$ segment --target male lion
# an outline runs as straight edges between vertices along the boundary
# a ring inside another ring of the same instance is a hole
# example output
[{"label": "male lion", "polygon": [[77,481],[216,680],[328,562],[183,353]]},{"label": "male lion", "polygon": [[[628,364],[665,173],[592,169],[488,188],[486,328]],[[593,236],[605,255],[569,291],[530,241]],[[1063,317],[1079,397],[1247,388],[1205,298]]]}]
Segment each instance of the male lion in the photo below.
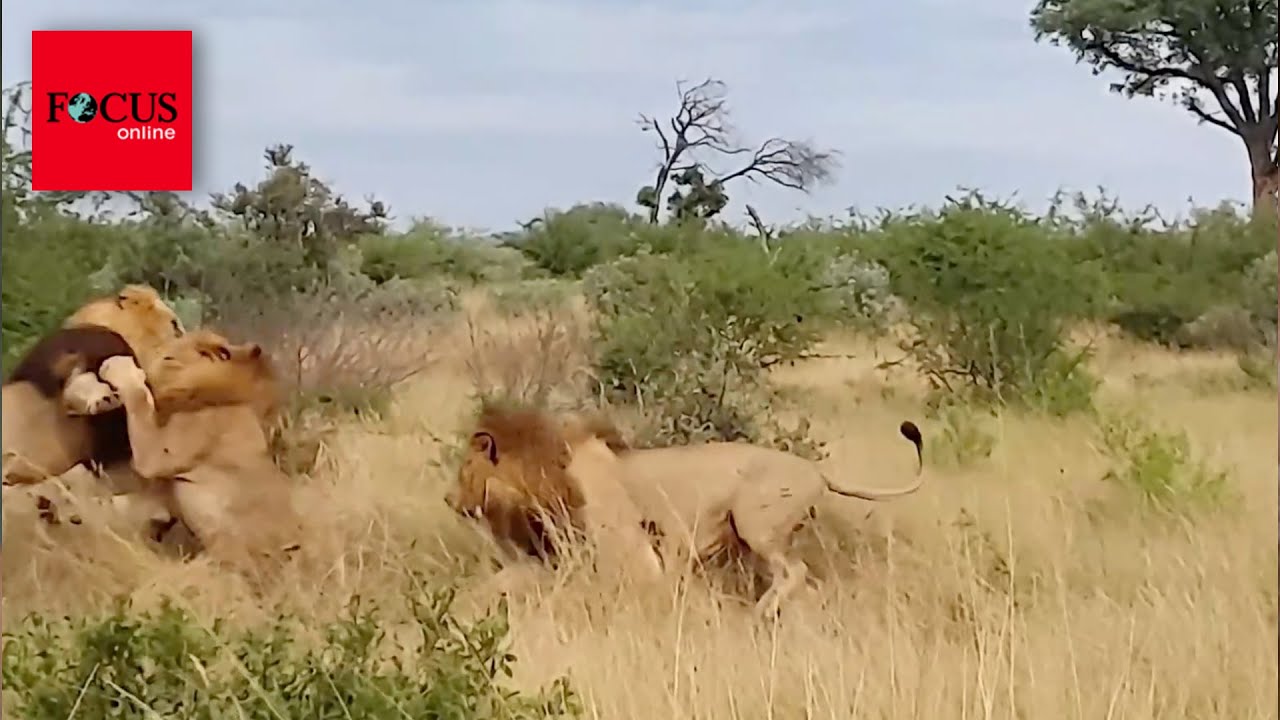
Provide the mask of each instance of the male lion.
[{"label": "male lion", "polygon": [[[185,328],[174,311],[152,286],[134,284],[125,286],[116,296],[96,299],[81,307],[64,322],[63,328],[103,327],[112,330],[124,339],[144,367],[168,341],[184,335]],[[120,407],[120,401],[110,386],[100,382],[93,373],[86,371],[70,379],[63,400],[70,412],[93,415]]]},{"label": "male lion", "polygon": [[922,438],[918,427],[907,420],[900,425],[900,433],[915,445],[917,457],[916,481],[902,489],[882,491],[841,487],[830,480],[815,462],[781,451],[743,443],[721,442],[662,448],[620,451],[614,472],[642,513],[654,522],[663,536],[683,539],[682,547],[692,556],[704,560],[731,545],[741,544],[766,564],[772,583],[755,607],[761,615],[777,612],[783,599],[802,585],[807,572],[804,562],[789,555],[791,539],[811,516],[812,509],[827,489],[843,496],[876,501],[913,493],[922,485]]},{"label": "male lion", "polygon": [[483,521],[502,548],[552,562],[564,549],[564,544],[573,534],[583,533],[594,543],[604,565],[648,579],[661,575],[661,561],[644,531],[644,522],[610,469],[618,461],[613,451],[623,449],[618,431],[597,418],[574,415],[557,418],[536,410],[484,406],[458,475],[457,485],[445,500],[457,513]]},{"label": "male lion", "polygon": [[291,480],[273,463],[268,446],[267,420],[278,407],[278,387],[271,361],[257,344],[234,345],[216,333],[201,329],[170,342],[143,371],[130,356],[111,357],[100,366],[99,375],[119,392],[126,414],[134,470],[148,482],[144,492],[114,497],[117,507],[136,517],[139,512],[157,514],[164,511],[185,522],[209,554],[218,561],[251,570],[259,559],[274,559],[299,547],[301,527],[292,502]]},{"label": "male lion", "polygon": [[151,287],[130,285],[115,296],[93,300],[74,313],[61,328],[41,339],[23,357],[3,384],[3,479],[5,483],[32,484],[63,473],[80,463],[115,464],[128,460],[130,451],[124,413],[114,390],[95,375],[105,358],[116,356],[150,355],[160,344],[181,336],[185,330],[175,314]]}]

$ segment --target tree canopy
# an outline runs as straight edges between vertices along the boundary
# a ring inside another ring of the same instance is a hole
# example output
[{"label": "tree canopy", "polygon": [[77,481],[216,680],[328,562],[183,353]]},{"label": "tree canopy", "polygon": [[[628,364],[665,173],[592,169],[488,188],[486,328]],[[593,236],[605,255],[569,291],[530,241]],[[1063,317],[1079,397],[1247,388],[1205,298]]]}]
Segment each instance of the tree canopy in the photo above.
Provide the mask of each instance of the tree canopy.
[{"label": "tree canopy", "polygon": [[1175,101],[1202,121],[1240,137],[1250,162],[1255,200],[1277,190],[1277,84],[1277,3],[1273,0],[1040,0],[1030,15],[1037,39],[1068,47],[1097,74],[1111,69],[1121,76],[1110,88],[1127,96],[1151,96]]}]

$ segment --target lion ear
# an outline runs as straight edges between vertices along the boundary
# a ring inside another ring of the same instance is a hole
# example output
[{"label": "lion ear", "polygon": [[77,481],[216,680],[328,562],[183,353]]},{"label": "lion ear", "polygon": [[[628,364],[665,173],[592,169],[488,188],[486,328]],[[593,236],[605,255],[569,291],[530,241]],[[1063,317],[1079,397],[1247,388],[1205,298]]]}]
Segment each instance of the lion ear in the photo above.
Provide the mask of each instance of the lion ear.
[{"label": "lion ear", "polygon": [[472,435],[470,443],[472,449],[485,455],[492,464],[497,465],[498,459],[496,441],[490,433],[483,431],[477,431]]}]

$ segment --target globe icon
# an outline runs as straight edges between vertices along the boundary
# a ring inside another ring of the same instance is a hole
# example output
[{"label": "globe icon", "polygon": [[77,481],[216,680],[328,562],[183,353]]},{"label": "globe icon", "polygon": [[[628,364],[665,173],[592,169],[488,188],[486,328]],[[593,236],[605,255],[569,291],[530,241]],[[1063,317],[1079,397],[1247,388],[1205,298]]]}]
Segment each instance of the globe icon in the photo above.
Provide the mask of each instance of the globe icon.
[{"label": "globe icon", "polygon": [[82,92],[75,95],[70,99],[67,109],[70,116],[75,122],[82,123],[88,122],[96,116],[97,110],[97,104],[95,99],[87,93]]}]

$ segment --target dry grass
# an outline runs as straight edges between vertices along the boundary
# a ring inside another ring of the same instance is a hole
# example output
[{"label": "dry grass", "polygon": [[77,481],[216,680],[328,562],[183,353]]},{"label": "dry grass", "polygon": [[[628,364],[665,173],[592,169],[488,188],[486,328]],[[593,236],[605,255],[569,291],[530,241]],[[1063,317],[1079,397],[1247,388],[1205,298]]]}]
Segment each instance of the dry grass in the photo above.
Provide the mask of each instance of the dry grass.
[{"label": "dry grass", "polygon": [[[1106,375],[1106,402],[1144,408],[1167,426],[1186,429],[1201,456],[1228,471],[1245,501],[1237,512],[1179,521],[1143,516],[1127,496],[1101,480],[1110,463],[1097,447],[1095,429],[1084,419],[1055,422],[1007,415],[993,420],[997,443],[991,457],[960,470],[935,470],[918,496],[878,506],[832,497],[820,508],[817,526],[802,537],[815,581],[774,627],[749,626],[748,606],[711,590],[703,578],[625,593],[580,574],[556,577],[537,569],[499,576],[487,569],[485,545],[442,502],[456,436],[472,411],[474,384],[485,371],[494,385],[541,372],[476,361],[477,346],[534,357],[538,341],[561,348],[565,368],[573,365],[570,334],[553,343],[534,321],[519,341],[499,337],[505,325],[487,323],[479,334],[459,327],[438,365],[409,382],[383,421],[341,427],[326,450],[329,461],[304,485],[303,498],[320,527],[304,561],[264,602],[199,561],[183,564],[106,535],[74,545],[62,534],[84,539],[89,528],[57,528],[42,540],[21,508],[4,508],[4,618],[31,611],[72,612],[100,606],[114,593],[128,593],[144,606],[172,596],[207,618],[221,614],[242,623],[264,620],[280,605],[320,617],[333,614],[351,597],[396,593],[410,581],[410,568],[441,576],[465,570],[466,604],[477,609],[494,600],[499,583],[510,591],[520,681],[537,684],[567,672],[584,695],[589,718],[966,718],[970,717],[1275,718],[1277,681],[1276,407],[1274,396],[1260,391],[1207,394],[1188,387],[1186,373],[1223,371],[1232,360],[1208,355],[1180,356],[1109,340],[1095,366]],[[807,399],[815,433],[829,441],[830,466],[873,483],[911,461],[894,431],[903,416],[919,417],[918,382],[901,368],[879,371],[867,344],[843,339],[827,350],[854,353],[859,359],[818,359],[778,369],[774,377]],[[1117,510],[1100,517],[1089,510],[1100,501]]]}]

